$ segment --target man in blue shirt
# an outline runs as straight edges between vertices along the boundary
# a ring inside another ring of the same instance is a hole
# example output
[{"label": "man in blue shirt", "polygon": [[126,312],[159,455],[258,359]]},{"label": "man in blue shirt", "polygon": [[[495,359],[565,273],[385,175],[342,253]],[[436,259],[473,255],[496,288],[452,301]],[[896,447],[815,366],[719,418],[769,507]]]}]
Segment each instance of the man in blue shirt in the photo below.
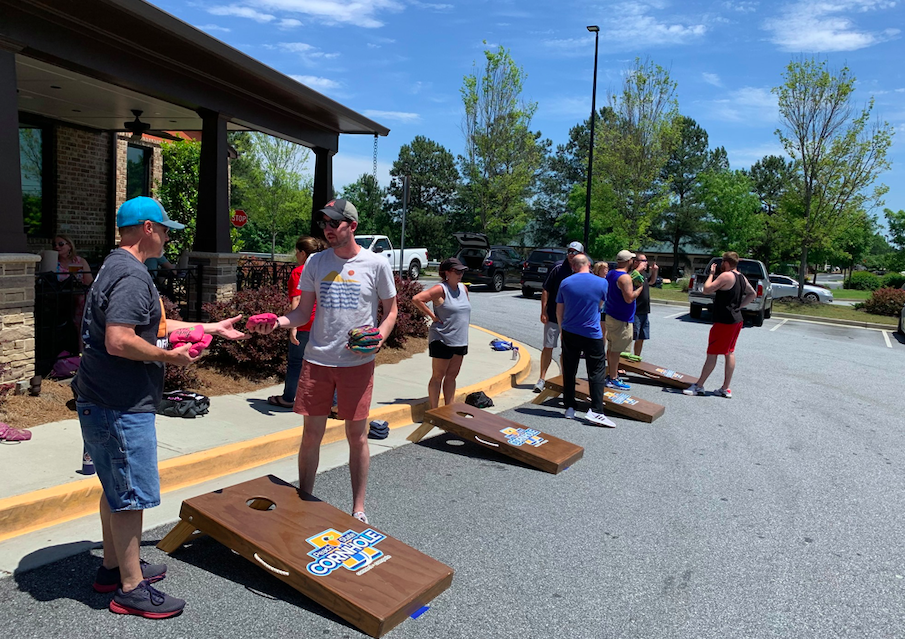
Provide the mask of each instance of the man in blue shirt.
[{"label": "man in blue shirt", "polygon": [[606,280],[590,273],[590,260],[585,254],[577,254],[572,261],[573,275],[560,284],[557,296],[557,315],[562,337],[564,401],[567,419],[574,418],[576,405],[575,396],[576,377],[581,353],[585,353],[592,405],[584,417],[592,422],[609,427],[616,427],[604,414],[603,399],[605,380],[605,356],[600,323],[600,306],[607,296],[608,285]]}]

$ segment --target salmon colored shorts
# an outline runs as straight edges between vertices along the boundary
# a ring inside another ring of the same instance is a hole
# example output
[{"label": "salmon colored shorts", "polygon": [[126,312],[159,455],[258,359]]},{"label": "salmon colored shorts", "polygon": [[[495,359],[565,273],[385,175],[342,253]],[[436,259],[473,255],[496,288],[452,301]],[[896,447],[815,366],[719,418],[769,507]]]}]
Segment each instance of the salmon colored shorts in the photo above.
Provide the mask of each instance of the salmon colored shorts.
[{"label": "salmon colored shorts", "polygon": [[737,340],[743,325],[743,321],[733,324],[717,323],[713,323],[710,333],[707,354],[724,355],[734,352]]},{"label": "salmon colored shorts", "polygon": [[315,364],[305,360],[299,381],[293,411],[298,414],[312,416],[326,416],[330,414],[333,404],[334,390],[337,397],[337,415],[340,420],[360,420],[368,418],[372,394],[375,364],[373,360],[368,363],[352,367],[328,367]]}]

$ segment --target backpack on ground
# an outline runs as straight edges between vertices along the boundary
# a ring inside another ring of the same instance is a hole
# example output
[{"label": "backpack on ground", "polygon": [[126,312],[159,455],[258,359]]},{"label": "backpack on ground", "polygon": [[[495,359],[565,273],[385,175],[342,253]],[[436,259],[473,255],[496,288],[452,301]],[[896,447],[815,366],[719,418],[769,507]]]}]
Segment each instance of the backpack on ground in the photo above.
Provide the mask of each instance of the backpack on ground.
[{"label": "backpack on ground", "polygon": [[465,403],[482,409],[494,406],[492,399],[482,391],[476,391],[466,396]]},{"label": "backpack on ground", "polygon": [[489,343],[492,349],[496,351],[505,351],[512,350],[513,346],[512,342],[496,338]]},{"label": "backpack on ground", "polygon": [[158,408],[157,414],[173,417],[193,418],[207,414],[209,411],[210,401],[208,397],[197,393],[177,390],[164,393],[162,400]]}]

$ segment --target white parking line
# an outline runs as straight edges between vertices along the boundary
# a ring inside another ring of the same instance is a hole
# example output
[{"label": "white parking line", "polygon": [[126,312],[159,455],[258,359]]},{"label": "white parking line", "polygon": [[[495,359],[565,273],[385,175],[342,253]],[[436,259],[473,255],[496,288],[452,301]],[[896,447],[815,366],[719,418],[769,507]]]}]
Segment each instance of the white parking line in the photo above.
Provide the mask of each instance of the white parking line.
[{"label": "white parking line", "polygon": [[887,331],[882,331],[882,333],[886,343],[887,348],[892,348],[892,346],[889,335]]},{"label": "white parking line", "polygon": [[770,332],[776,331],[779,328],[788,322],[790,320],[787,318],[785,318],[778,324],[772,328],[771,327]]},{"label": "white parking line", "polygon": [[683,312],[675,313],[675,314],[664,317],[664,319],[670,319],[684,315],[688,313],[687,309],[682,311]]}]

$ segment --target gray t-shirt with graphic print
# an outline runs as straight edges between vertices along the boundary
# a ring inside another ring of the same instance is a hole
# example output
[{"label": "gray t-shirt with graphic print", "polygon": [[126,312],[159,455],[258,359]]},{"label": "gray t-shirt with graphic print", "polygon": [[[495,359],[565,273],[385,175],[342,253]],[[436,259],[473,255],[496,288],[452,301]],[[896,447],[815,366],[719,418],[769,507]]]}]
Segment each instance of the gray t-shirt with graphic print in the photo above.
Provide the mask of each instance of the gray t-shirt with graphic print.
[{"label": "gray t-shirt with graphic print", "polygon": [[111,323],[133,325],[138,336],[150,344],[166,348],[166,325],[159,294],[145,265],[125,249],[115,249],[105,260],[87,294],[83,323],[84,353],[73,386],[80,398],[106,408],[135,413],[156,412],[163,390],[164,366],[162,362],[149,362],[137,361],[109,354],[105,345],[106,327]]},{"label": "gray t-shirt with graphic print", "polygon": [[317,294],[317,307],[310,333],[310,338],[305,350],[304,359],[318,365],[330,367],[351,367],[371,362],[376,356],[356,353],[345,348],[348,341],[348,331],[353,328],[366,325],[376,326],[379,300],[396,297],[396,291],[392,271],[386,259],[362,248],[355,257],[347,259],[336,256],[333,248],[311,256],[306,264],[299,283],[299,290]]}]

